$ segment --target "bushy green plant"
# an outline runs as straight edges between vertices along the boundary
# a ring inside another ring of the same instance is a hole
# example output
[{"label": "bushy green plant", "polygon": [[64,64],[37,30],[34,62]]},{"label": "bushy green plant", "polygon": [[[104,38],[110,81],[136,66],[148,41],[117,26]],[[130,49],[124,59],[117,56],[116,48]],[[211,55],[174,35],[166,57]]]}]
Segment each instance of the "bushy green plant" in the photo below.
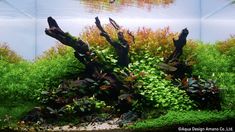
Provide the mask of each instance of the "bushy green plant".
[{"label": "bushy green plant", "polygon": [[235,73],[232,73],[226,72],[224,73],[217,73],[216,77],[215,77],[217,81],[217,82],[220,86],[221,88],[222,104],[222,108],[225,109],[235,109],[235,82],[234,84],[235,80]]},{"label": "bushy green plant", "polygon": [[16,63],[12,63],[6,60],[0,60],[0,69],[1,67],[0,75],[1,79],[0,86],[1,89],[0,98],[9,99],[15,99],[22,98],[34,99],[39,96],[42,91],[50,87],[57,86],[62,79],[67,78],[71,78],[71,76],[79,73],[83,69],[83,65],[78,61],[76,59],[73,54],[72,49],[60,45],[60,46],[53,47],[47,51],[33,63],[22,60]]},{"label": "bushy green plant", "polygon": [[77,99],[73,100],[73,103],[69,104],[65,106],[65,111],[69,113],[74,113],[72,114],[77,113],[79,114],[84,113],[88,113],[92,112],[97,111],[104,108],[106,105],[104,101],[100,101],[93,97],[83,97],[85,98]]},{"label": "bushy green plant", "polygon": [[220,41],[216,42],[216,49],[222,53],[222,54],[233,55],[235,54],[232,54],[231,50],[234,50],[235,44],[235,36],[232,36],[232,37],[224,41]]},{"label": "bushy green plant", "polygon": [[[115,74],[131,88],[137,94],[141,94],[144,98],[144,100],[134,100],[132,104],[134,108],[148,106],[155,108],[153,109],[175,110],[179,111],[192,109],[194,104],[189,98],[186,92],[172,85],[171,82],[164,79],[164,75],[158,67],[159,62],[164,60],[161,58],[168,56],[172,50],[172,39],[176,34],[170,33],[168,28],[154,32],[148,29],[141,29],[136,32],[136,44],[131,44],[130,54],[131,62],[128,68],[124,69],[119,69],[116,65],[116,60],[113,48],[101,37],[99,35],[99,31],[93,27],[83,34],[83,38],[87,39],[92,49],[104,65],[109,65],[111,69],[116,69],[112,72]],[[76,80],[80,72],[83,71],[84,67],[74,56],[72,49],[61,45],[52,48],[46,52],[33,63],[28,62],[20,59],[6,48],[0,49],[0,53],[1,57],[0,62],[0,75],[1,79],[0,86],[0,100],[33,99],[37,98],[40,99],[42,91],[47,90],[52,92],[47,96],[55,101],[62,101],[57,97],[61,97],[72,100],[72,102],[66,103],[59,107],[53,108],[48,107],[48,110],[54,113],[66,112],[70,113],[77,112],[88,112],[93,109],[101,109],[105,107],[105,103],[95,98],[91,95],[84,97],[89,90],[83,88],[79,88],[78,91],[68,90],[57,91],[59,95],[55,94],[57,87],[63,79],[72,79]],[[232,46],[228,46],[221,51],[217,48],[221,46],[195,44],[195,41],[188,41],[185,50],[183,58],[186,59],[191,59],[193,63],[195,63],[193,73],[209,79],[215,79],[222,88],[223,102],[223,109],[234,109],[235,82],[234,65],[235,58],[234,56],[235,48]],[[115,32],[109,27],[107,31],[110,31],[113,38],[117,37]],[[188,119],[180,119],[180,121],[192,121]],[[74,98],[80,95],[85,98]],[[97,84],[98,92],[101,89]],[[159,120],[164,120],[165,118],[161,117]],[[169,119],[173,119],[171,115]],[[234,41],[230,40],[232,44]],[[149,123],[153,125],[155,123]],[[89,89],[93,87],[88,87]],[[101,92],[106,92],[105,90]]]},{"label": "bushy green plant", "polygon": [[21,61],[22,59],[23,61],[22,57],[21,57],[15,53],[15,52],[11,50],[9,46],[5,43],[1,44],[3,43],[0,43],[0,60],[4,60],[11,63],[16,63]]},{"label": "bushy green plant", "polygon": [[15,127],[19,119],[28,111],[33,108],[36,104],[34,101],[30,100],[34,93],[34,89],[28,86],[26,80],[28,73],[29,75],[30,67],[31,63],[22,59],[22,58],[13,51],[5,44],[0,44],[0,92],[0,129],[4,127],[11,127],[11,126]]},{"label": "bushy green plant", "polygon": [[[171,50],[173,50],[173,45],[172,38],[176,36],[176,34],[170,33],[168,28],[163,29],[155,31],[155,32],[150,29],[143,28],[138,30],[135,36],[136,43],[134,45],[129,39],[127,34],[126,37],[129,42],[131,47],[130,51],[130,55],[132,63],[131,63],[129,68],[125,70],[118,70],[115,72],[120,72],[127,75],[125,81],[133,83],[136,83],[134,87],[142,87],[140,88],[136,88],[136,93],[140,93],[146,97],[148,101],[153,103],[156,107],[161,108],[169,108],[169,110],[171,106],[175,106],[170,109],[179,109],[184,110],[191,109],[193,103],[189,99],[189,98],[184,91],[172,86],[171,82],[167,81],[163,79],[163,73],[157,68],[160,61],[159,57],[165,57],[169,55]],[[99,36],[99,31],[97,31],[96,27],[89,27],[86,32],[81,36],[85,39],[93,46],[98,48],[98,54],[102,56],[108,63],[106,64],[111,65],[112,63],[115,68],[115,56],[109,56],[114,54],[111,48],[106,48],[110,46],[100,37],[93,37],[95,36]],[[111,35],[114,38],[116,38],[115,31],[108,26],[107,25],[106,29]],[[146,75],[139,77],[137,81],[133,82],[135,77],[128,76],[129,73],[134,74],[132,75],[137,76],[142,73],[146,74]],[[196,47],[194,42],[190,40],[190,47]],[[132,105],[140,106],[139,103],[141,102],[136,102]],[[187,51],[192,51],[193,48],[189,48]],[[186,57],[190,54],[187,52]],[[130,73],[125,72],[127,71]]]},{"label": "bushy green plant", "polygon": [[4,100],[11,99],[16,100],[22,97],[27,97],[27,95],[30,95],[30,91],[26,85],[25,84],[25,79],[23,74],[28,73],[28,66],[30,65],[29,62],[28,62],[24,60],[7,46],[6,44],[0,44],[0,81],[0,91],[1,89],[0,96],[0,100]]},{"label": "bushy green plant", "polygon": [[100,46],[96,46],[98,47],[93,48],[99,58],[100,63],[112,69],[116,67],[117,65],[116,66],[117,60],[117,56],[114,50],[114,49],[109,46],[108,47],[102,48]]},{"label": "bushy green plant", "polygon": [[9,100],[7,99],[13,100],[17,100],[21,98],[27,98],[33,95],[33,93],[32,88],[28,87],[26,83],[26,78],[28,78],[24,75],[29,73],[29,67],[30,63],[26,61],[22,61],[15,63],[11,63],[7,61],[3,60],[0,60],[0,69],[1,67],[0,76],[1,79],[0,84],[0,91],[1,89],[0,96],[0,100]]},{"label": "bushy green plant", "polygon": [[195,58],[196,62],[194,66],[194,74],[200,75],[201,77],[215,80],[216,82],[219,86],[221,91],[222,101],[222,108],[225,109],[234,109],[235,104],[234,99],[235,101],[235,95],[234,97],[235,91],[235,86],[234,81],[235,83],[234,63],[235,57],[234,53],[235,49],[234,44],[234,39],[230,38],[228,41],[215,43],[217,45],[198,44],[197,48],[195,50],[196,55]]},{"label": "bushy green plant", "polygon": [[221,41],[217,42],[215,46],[216,46],[216,48],[221,54],[225,55],[230,62],[229,62],[230,64],[228,65],[229,69],[229,72],[233,72],[234,74],[235,70],[235,62],[234,64],[235,60],[235,36],[232,37],[225,41]]},{"label": "bushy green plant", "polygon": [[[12,99],[20,97],[26,97],[32,95],[31,92],[32,89],[29,88],[25,82],[25,78],[24,74],[28,72],[28,64],[23,62],[21,63],[16,65],[12,64],[9,64],[8,69],[9,67],[9,71],[8,71],[3,75],[1,79],[2,79],[1,86],[1,94],[5,95],[6,98],[10,98]],[[2,95],[1,97],[3,97]]]},{"label": "bushy green plant", "polygon": [[62,79],[68,78],[69,79],[80,73],[84,67],[74,56],[73,54],[73,50],[69,48],[62,45],[58,45],[55,47],[53,47],[47,51],[32,64],[30,68],[31,69],[27,81],[29,86],[34,88],[37,91],[36,94],[37,97],[40,96],[41,91],[54,87],[57,87]]},{"label": "bushy green plant", "polygon": [[158,65],[161,60],[160,58],[153,56],[149,53],[146,51],[141,53],[140,53],[136,56],[133,57],[135,61],[132,61],[134,62],[130,64],[130,71],[134,73],[134,75],[139,75],[137,79],[137,81],[134,87],[135,87],[136,92],[139,93],[144,96],[147,100],[145,103],[151,102],[154,107],[157,108],[162,109],[183,110],[187,110],[192,109],[193,104],[192,102],[187,95],[186,92],[172,85],[171,82],[164,79],[164,73],[159,70]]},{"label": "bushy green plant", "polygon": [[197,64],[195,65],[194,66],[194,74],[200,75],[206,78],[210,78],[213,74],[215,77],[217,73],[227,72],[229,71],[230,61],[224,54],[221,54],[217,49],[216,51],[215,45],[200,44],[196,50],[196,60]]}]

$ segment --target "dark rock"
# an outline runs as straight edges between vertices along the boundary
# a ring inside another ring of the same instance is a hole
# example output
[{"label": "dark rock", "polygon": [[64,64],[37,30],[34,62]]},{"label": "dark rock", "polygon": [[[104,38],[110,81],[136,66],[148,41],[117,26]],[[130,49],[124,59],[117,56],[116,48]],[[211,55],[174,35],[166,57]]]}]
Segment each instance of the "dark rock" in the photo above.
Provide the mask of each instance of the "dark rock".
[{"label": "dark rock", "polygon": [[126,124],[130,123],[137,120],[139,116],[136,112],[130,111],[129,112],[122,114],[120,118],[117,122],[117,123],[119,126],[120,127],[121,127]]},{"label": "dark rock", "polygon": [[43,115],[44,117],[43,111],[41,107],[36,107],[34,108],[25,115],[21,120],[22,121],[27,122],[25,123],[30,122],[35,122],[35,124],[38,120],[39,121],[43,122]]}]

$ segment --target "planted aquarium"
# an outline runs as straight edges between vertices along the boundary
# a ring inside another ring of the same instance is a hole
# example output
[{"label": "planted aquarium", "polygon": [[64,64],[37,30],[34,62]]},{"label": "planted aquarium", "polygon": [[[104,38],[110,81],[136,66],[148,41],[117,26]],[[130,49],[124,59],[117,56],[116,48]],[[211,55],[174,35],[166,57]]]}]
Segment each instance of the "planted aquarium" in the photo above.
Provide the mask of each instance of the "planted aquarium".
[{"label": "planted aquarium", "polygon": [[113,131],[196,131],[200,132],[207,131],[222,131],[233,132],[235,119],[235,19],[234,15],[235,7],[235,0],[49,0],[0,0],[0,131]]}]

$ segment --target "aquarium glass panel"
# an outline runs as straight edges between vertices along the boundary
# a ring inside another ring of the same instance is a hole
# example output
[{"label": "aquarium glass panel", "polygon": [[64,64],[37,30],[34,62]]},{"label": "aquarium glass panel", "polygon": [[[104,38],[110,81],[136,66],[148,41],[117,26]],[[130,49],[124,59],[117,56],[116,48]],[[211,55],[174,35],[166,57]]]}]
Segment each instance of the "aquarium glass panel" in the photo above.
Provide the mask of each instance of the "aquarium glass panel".
[{"label": "aquarium glass panel", "polygon": [[146,1],[139,2],[131,0],[121,0],[115,3],[110,3],[104,0],[37,0],[0,0],[0,42],[9,44],[11,48],[12,48],[25,58],[31,60],[32,60],[37,56],[41,54],[50,47],[55,45],[57,41],[45,35],[44,31],[47,26],[47,22],[46,20],[48,16],[53,16],[58,22],[64,30],[69,32],[74,35],[79,36],[80,33],[85,30],[85,27],[94,25],[95,17],[98,15],[103,24],[108,23],[108,18],[110,17],[116,20],[120,25],[133,31],[137,30],[142,27],[151,28],[155,30],[160,28],[169,27],[172,32],[177,32],[186,27],[190,30],[189,39],[201,40],[203,41],[212,43],[219,40],[224,40],[235,34],[234,26],[235,28],[235,4],[234,0],[167,0],[164,4],[160,1],[150,4]]}]

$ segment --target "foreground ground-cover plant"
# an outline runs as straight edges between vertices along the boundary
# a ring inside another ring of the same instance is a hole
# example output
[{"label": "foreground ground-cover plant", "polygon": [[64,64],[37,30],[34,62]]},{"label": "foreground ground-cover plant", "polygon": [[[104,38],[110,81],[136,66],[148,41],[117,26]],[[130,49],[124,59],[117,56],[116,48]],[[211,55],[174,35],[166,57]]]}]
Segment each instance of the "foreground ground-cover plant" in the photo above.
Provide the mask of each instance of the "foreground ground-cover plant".
[{"label": "foreground ground-cover plant", "polygon": [[233,111],[229,110],[224,110],[226,111],[219,111],[221,112],[215,111],[186,111],[182,112],[176,111],[170,111],[166,114],[159,117],[159,118],[143,120],[137,122],[129,127],[131,129],[140,130],[138,131],[151,130],[162,130],[158,128],[166,128],[166,130],[171,129],[169,130],[174,131],[178,130],[179,126],[182,127],[209,127],[213,127],[217,128],[218,127],[233,127],[232,124],[234,120],[235,113],[234,109]]}]

